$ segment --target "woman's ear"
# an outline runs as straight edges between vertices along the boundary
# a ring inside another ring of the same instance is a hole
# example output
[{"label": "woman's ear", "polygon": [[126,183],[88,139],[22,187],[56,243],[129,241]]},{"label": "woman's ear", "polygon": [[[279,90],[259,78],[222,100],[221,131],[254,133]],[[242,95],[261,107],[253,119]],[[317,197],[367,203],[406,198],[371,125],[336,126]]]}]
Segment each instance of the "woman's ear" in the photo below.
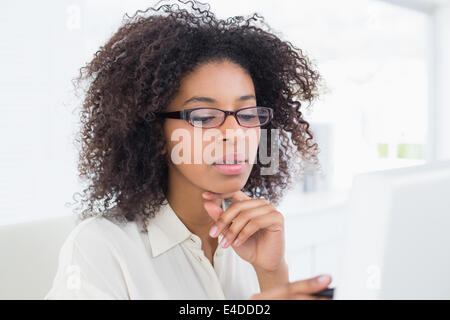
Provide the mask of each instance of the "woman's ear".
[{"label": "woman's ear", "polygon": [[165,145],[160,146],[162,147],[161,148],[160,154],[162,155],[166,155],[167,153],[167,151],[166,146],[162,141],[161,143]]}]

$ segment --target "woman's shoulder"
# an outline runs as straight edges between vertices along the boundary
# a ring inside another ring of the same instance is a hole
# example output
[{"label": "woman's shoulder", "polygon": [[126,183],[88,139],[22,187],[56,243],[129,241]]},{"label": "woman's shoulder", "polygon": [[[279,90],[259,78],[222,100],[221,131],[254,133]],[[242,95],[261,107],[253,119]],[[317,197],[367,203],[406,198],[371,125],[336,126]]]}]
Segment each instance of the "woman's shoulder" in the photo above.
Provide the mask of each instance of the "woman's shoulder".
[{"label": "woman's shoulder", "polygon": [[[119,224],[103,216],[92,216],[78,221],[67,237],[59,252],[57,273],[54,279],[52,288],[46,298],[53,297],[88,298],[120,297],[127,298],[127,290],[123,274],[121,262],[124,250],[128,249],[130,243],[123,244],[123,239],[127,239],[128,229],[133,228],[133,222],[125,224]],[[78,283],[77,288],[69,288],[67,283]]]},{"label": "woman's shoulder", "polygon": [[98,215],[94,216],[88,217],[82,220],[78,220],[75,226],[71,231],[68,239],[75,241],[85,239],[92,239],[96,238],[100,239],[111,234],[122,233],[125,226],[118,223],[109,218],[102,215]]},{"label": "woman's shoulder", "polygon": [[85,218],[82,220],[78,220],[74,227],[70,232],[63,245],[62,250],[72,251],[74,246],[84,251],[94,251],[113,247],[117,248],[125,242],[128,242],[133,239],[136,239],[139,232],[139,223],[136,221],[120,221],[104,215],[98,215]]}]

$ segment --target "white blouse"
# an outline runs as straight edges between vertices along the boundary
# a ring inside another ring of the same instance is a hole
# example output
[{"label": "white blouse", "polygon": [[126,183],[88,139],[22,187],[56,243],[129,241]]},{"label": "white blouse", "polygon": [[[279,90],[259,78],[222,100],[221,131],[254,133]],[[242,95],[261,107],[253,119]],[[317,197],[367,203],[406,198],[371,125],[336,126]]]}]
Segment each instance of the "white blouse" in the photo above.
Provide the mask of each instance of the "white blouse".
[{"label": "white blouse", "polygon": [[[140,220],[120,224],[104,216],[90,217],[80,222],[71,232],[60,250],[58,269],[51,289],[43,299],[225,299],[249,299],[252,294],[260,292],[257,276],[251,264],[239,257],[232,247],[222,248],[219,244],[213,256],[214,267],[201,249],[201,239],[186,227],[167,202],[148,223],[148,233],[142,233]],[[227,204],[222,200],[222,205],[225,209]],[[223,236],[219,235],[219,243]]]}]

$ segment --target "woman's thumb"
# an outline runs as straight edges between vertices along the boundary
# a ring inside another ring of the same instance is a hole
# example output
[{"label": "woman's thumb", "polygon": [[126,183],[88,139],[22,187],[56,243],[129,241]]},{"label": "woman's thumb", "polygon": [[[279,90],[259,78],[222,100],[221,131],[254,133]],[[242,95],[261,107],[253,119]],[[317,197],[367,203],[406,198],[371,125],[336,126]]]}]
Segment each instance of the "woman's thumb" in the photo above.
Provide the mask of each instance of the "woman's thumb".
[{"label": "woman's thumb", "polygon": [[215,203],[211,201],[207,201],[204,203],[204,207],[207,212],[211,218],[215,221],[217,221],[220,216],[223,212],[222,208]]}]

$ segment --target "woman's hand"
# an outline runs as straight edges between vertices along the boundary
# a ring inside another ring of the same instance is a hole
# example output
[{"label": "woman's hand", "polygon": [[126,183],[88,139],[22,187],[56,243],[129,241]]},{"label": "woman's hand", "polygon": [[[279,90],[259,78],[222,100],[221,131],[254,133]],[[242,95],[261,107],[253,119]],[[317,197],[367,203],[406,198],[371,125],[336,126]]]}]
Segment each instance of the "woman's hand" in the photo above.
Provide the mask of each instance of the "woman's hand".
[{"label": "woman's hand", "polygon": [[[211,201],[205,202],[204,206],[209,215],[216,221],[215,225],[218,229],[210,236],[215,237],[222,233],[224,236],[222,241],[227,241],[225,245],[219,244],[225,248],[231,245],[238,255],[243,259],[252,264],[254,268],[264,272],[273,272],[277,270],[285,263],[284,258],[285,243],[284,242],[284,216],[279,212],[265,199],[253,199],[241,191],[225,194],[218,194],[210,192],[204,192],[203,197],[208,200],[219,199],[230,199],[233,203],[224,211],[215,203]],[[210,231],[214,231],[214,225]]]},{"label": "woman's hand", "polygon": [[331,298],[314,296],[311,294],[319,292],[327,288],[331,281],[331,277],[326,275],[322,275],[317,277],[298,281],[282,285],[277,286],[257,294],[252,295],[249,300],[332,300]]}]

